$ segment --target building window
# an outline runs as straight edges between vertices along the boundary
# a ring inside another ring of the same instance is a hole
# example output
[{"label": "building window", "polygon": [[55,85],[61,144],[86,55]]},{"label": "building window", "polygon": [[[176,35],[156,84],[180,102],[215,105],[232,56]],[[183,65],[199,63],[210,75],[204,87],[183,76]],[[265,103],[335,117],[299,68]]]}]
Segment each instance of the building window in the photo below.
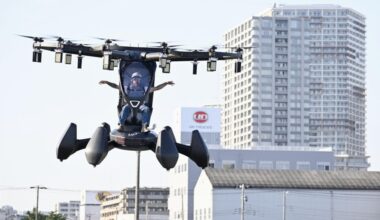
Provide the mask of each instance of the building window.
[{"label": "building window", "polygon": [[235,167],[235,161],[231,160],[223,160],[222,163],[222,168],[225,169],[234,169]]},{"label": "building window", "polygon": [[276,169],[281,170],[289,170],[290,168],[290,162],[288,161],[276,161]]},{"label": "building window", "polygon": [[252,160],[243,160],[242,165],[242,169],[257,169],[256,161]]},{"label": "building window", "polygon": [[330,163],[328,162],[317,162],[317,170],[323,170],[327,171],[330,170]]},{"label": "building window", "polygon": [[273,162],[271,161],[260,161],[259,164],[259,169],[273,169]]},{"label": "building window", "polygon": [[214,160],[210,160],[209,163],[209,167],[214,168],[215,166],[215,161]]},{"label": "building window", "polygon": [[297,170],[310,170],[310,162],[306,161],[297,161]]}]

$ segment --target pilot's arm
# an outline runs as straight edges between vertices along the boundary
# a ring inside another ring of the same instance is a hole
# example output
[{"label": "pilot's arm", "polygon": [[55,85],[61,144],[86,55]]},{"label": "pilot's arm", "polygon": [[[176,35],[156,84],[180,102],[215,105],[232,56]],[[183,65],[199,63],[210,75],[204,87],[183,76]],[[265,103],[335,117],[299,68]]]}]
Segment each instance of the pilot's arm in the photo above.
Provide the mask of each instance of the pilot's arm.
[{"label": "pilot's arm", "polygon": [[117,89],[119,89],[119,86],[117,84],[104,80],[103,80],[99,81],[99,83],[100,85],[105,84],[106,84],[112,88]]},{"label": "pilot's arm", "polygon": [[161,89],[168,85],[174,85],[174,82],[172,81],[168,81],[166,82],[165,82],[155,87],[151,88],[149,92],[151,93]]}]

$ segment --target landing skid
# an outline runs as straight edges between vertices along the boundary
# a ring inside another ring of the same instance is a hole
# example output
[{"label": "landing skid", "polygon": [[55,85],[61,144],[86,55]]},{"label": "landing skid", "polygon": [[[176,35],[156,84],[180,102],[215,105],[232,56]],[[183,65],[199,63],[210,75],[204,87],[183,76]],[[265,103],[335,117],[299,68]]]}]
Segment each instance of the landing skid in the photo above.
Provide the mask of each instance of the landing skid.
[{"label": "landing skid", "polygon": [[85,149],[86,159],[91,165],[95,166],[101,163],[108,153],[108,152],[114,148],[125,150],[140,151],[150,150],[154,152],[159,162],[164,168],[168,170],[172,168],[176,165],[178,159],[179,153],[188,157],[194,161],[199,167],[204,168],[208,166],[209,159],[209,155],[207,147],[202,138],[198,130],[194,130],[192,133],[191,145],[189,146],[176,142],[172,129],[168,126],[163,129],[158,135],[153,131],[145,132],[139,132],[134,129],[124,131],[120,131],[116,129],[111,131],[110,127],[106,122],[96,129],[92,137],[85,139],[77,139],[77,125],[71,122],[57,149],[57,158],[62,161],[66,159],[77,151]]}]

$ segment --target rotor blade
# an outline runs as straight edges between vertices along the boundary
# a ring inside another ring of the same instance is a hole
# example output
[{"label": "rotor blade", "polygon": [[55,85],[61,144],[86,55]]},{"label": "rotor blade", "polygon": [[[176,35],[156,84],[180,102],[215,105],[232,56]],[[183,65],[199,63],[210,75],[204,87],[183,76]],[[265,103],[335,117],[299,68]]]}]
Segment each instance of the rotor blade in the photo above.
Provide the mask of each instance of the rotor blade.
[{"label": "rotor blade", "polygon": [[43,42],[44,40],[44,38],[42,37],[38,37],[26,35],[24,35],[16,34],[21,37],[33,39],[34,41]]},{"label": "rotor blade", "polygon": [[175,51],[182,52],[180,51],[189,52],[209,52],[207,50],[197,49],[184,49],[181,48],[177,49],[172,49]]},{"label": "rotor blade", "polygon": [[169,43],[174,43],[176,41],[154,41],[152,42],[144,42],[142,43],[149,44],[158,44],[157,47],[173,47],[184,46],[182,45],[175,45],[173,44],[173,45]]},{"label": "rotor blade", "polygon": [[209,48],[215,47],[215,49],[219,49],[223,48],[228,49],[237,49],[239,48],[244,49],[248,49],[257,48],[257,46],[227,46],[220,44],[215,44],[210,47],[205,47],[202,49],[211,49]]},{"label": "rotor blade", "polygon": [[232,49],[240,49],[238,48],[243,49],[250,49],[257,48],[257,46],[246,46],[238,47],[240,46],[226,47],[226,46],[223,48]]},{"label": "rotor blade", "polygon": [[176,44],[178,45],[168,45],[169,48],[180,47],[185,45]]},{"label": "rotor blade", "polygon": [[150,42],[142,42],[145,43],[160,44],[160,45],[164,43],[168,44],[171,43],[176,42],[174,41],[154,41]]},{"label": "rotor blade", "polygon": [[80,40],[75,40],[73,39],[60,36],[56,35],[50,35],[47,37],[55,39],[59,41],[70,42],[68,41],[73,42],[77,42]]},{"label": "rotor blade", "polygon": [[205,50],[209,51],[211,49],[217,51],[215,50],[220,50],[220,48],[223,48],[223,45],[219,44],[214,44],[209,47],[202,47],[203,50]]},{"label": "rotor blade", "polygon": [[92,37],[99,40],[106,41],[108,40],[117,42],[118,41],[122,41],[124,40],[110,38],[96,37]]},{"label": "rotor blade", "polygon": [[34,39],[36,37],[32,36],[24,35],[17,34],[18,36],[26,38]]},{"label": "rotor blade", "polygon": [[52,38],[59,39],[60,38],[65,39],[61,36],[55,35],[50,35],[47,37]]}]

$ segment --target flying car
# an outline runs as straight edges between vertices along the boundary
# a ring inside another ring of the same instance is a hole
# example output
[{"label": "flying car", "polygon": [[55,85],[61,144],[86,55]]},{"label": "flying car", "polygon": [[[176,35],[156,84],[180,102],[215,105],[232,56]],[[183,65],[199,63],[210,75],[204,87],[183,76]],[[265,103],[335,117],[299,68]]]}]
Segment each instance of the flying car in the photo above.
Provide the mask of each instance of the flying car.
[{"label": "flying car", "polygon": [[[67,41],[60,37],[54,37],[57,41],[47,42],[45,38],[21,35],[20,36],[33,39],[33,52],[32,61],[38,63],[42,62],[42,50],[55,52],[55,63],[62,63],[64,56],[66,64],[71,64],[73,55],[77,55],[77,68],[82,68],[84,56],[103,58],[103,70],[113,70],[117,67],[120,80],[119,91],[120,96],[118,109],[120,113],[122,107],[126,105],[130,108],[130,113],[127,119],[121,123],[121,128],[111,130],[110,125],[104,122],[96,129],[91,138],[77,139],[77,127],[75,123],[70,123],[57,148],[57,158],[62,161],[66,159],[76,152],[84,149],[88,163],[95,166],[101,163],[109,151],[115,148],[124,150],[143,151],[150,150],[154,152],[160,164],[168,170],[176,165],[179,154],[183,154],[195,162],[200,168],[208,167],[209,155],[207,147],[198,130],[193,130],[190,145],[181,144],[177,142],[171,128],[167,126],[157,134],[154,130],[142,131],[142,116],[141,107],[146,105],[152,112],[153,100],[153,93],[149,90],[155,86],[155,76],[157,65],[161,68],[163,73],[169,73],[171,63],[188,61],[192,62],[193,69],[192,73],[197,75],[197,66],[199,61],[207,61],[207,71],[216,71],[217,60],[235,59],[235,72],[240,72],[242,67],[242,48],[234,48],[234,52],[223,52],[217,51],[217,47],[213,46],[206,50],[198,50],[178,49],[176,45],[170,45],[163,41],[157,46],[144,47],[132,46],[122,46],[115,43],[116,39],[104,39],[104,44],[95,46]],[[143,90],[138,92],[128,91],[128,83],[137,74],[140,78]],[[148,126],[150,121],[149,117]]]}]

